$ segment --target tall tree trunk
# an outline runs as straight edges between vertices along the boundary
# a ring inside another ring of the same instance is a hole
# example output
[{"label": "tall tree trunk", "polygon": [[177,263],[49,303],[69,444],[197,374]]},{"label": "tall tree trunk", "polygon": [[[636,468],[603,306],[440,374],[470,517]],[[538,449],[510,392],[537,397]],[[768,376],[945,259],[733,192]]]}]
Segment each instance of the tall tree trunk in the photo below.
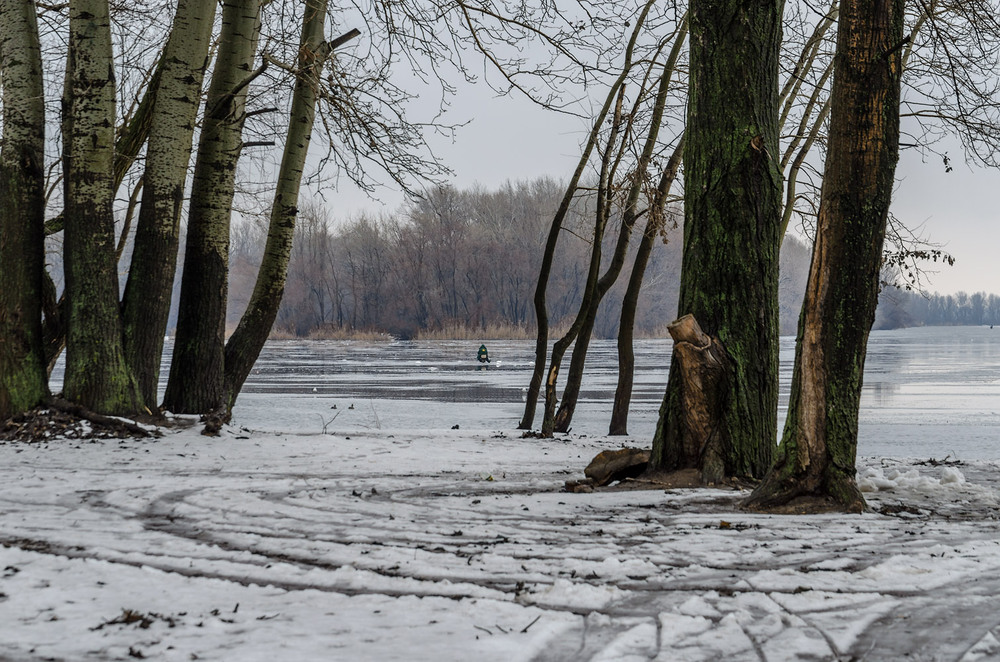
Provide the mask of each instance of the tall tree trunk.
[{"label": "tall tree trunk", "polygon": [[[312,132],[321,74],[324,62],[332,46],[324,41],[324,27],[327,11],[327,0],[306,0],[289,124],[270,220],[268,236],[261,265],[251,298],[237,328],[227,344],[225,354],[225,387],[227,406],[230,411],[271,330],[281,302],[294,235],[298,206],[299,190]],[[337,45],[360,34],[356,29],[337,40]]]},{"label": "tall tree trunk", "polygon": [[3,133],[0,148],[0,234],[0,421],[38,405],[49,395],[42,343],[42,282],[44,251],[44,159],[45,119],[41,53],[34,3],[29,0],[0,0],[0,83],[3,93]]},{"label": "tall tree trunk", "polygon": [[236,170],[241,151],[247,87],[254,76],[253,65],[260,25],[260,0],[228,0],[223,4],[222,29],[216,62],[208,92],[192,187],[177,327],[171,367],[163,405],[167,410],[179,413],[206,413],[219,411],[225,404],[224,363],[230,215],[234,193]]},{"label": "tall tree trunk", "polygon": [[[624,265],[630,239],[639,212],[638,205],[646,173],[655,151],[673,73],[687,35],[687,22],[685,17],[678,28],[671,51],[663,68],[653,106],[649,127],[626,198],[621,226],[610,264],[596,285],[593,295],[585,298],[587,305],[582,307],[578,314],[584,317],[584,322],[575,342],[562,400],[555,417],[554,430],[560,432],[568,432],[579,396],[589,344],[600,305],[607,293],[616,282]],[[623,137],[623,150],[632,140],[632,131]],[[659,211],[646,209],[651,218],[657,216]]]},{"label": "tall tree trunk", "polygon": [[551,224],[544,249],[533,301],[537,329],[534,365],[527,392],[524,414],[517,428],[527,430],[533,426],[535,412],[545,373],[549,328],[546,304],[546,293],[557,244],[562,225],[574,199],[581,178],[589,162],[605,120],[613,108],[620,89],[630,72],[633,52],[639,34],[654,0],[647,0],[634,28],[627,47],[622,71],[609,90],[604,103],[595,120],[580,158]]},{"label": "tall tree trunk", "polygon": [[858,416],[867,342],[877,303],[882,251],[898,153],[903,0],[846,0],[841,4],[829,135],[816,242],[800,322],[790,404],[783,437],[773,468],[747,501],[749,507],[764,508],[782,505],[802,496],[818,496],[847,511],[861,511],[865,502],[855,483]]},{"label": "tall tree trunk", "polygon": [[[618,163],[613,156],[616,151],[619,133],[625,120],[622,110],[625,88],[621,87],[618,91],[617,99],[606,147],[602,156],[595,208],[595,221],[592,248],[587,277],[580,306],[581,311],[587,310],[596,293],[599,279],[604,233],[610,212],[611,183],[614,177],[614,170]],[[551,437],[554,431],[557,400],[557,383],[562,360],[568,348],[584,329],[589,333],[590,329],[586,327],[586,315],[578,314],[565,334],[554,343],[545,383],[545,406],[541,431],[542,437]]]},{"label": "tall tree trunk", "polygon": [[[778,163],[777,88],[782,11],[782,0],[748,3],[737,0],[692,0],[690,6],[691,36],[689,94],[685,149],[685,220],[679,315],[693,314],[706,334],[720,342],[732,365],[730,385],[715,423],[722,450],[722,466],[713,466],[704,478],[712,482],[724,476],[761,477],[769,467],[775,442],[777,408],[778,256],[782,184]],[[676,352],[672,359],[667,388],[653,445],[651,468],[662,470],[681,469],[685,446],[680,373]]]},{"label": "tall tree trunk", "polygon": [[141,202],[133,252],[123,303],[124,337],[126,357],[136,375],[145,405],[153,411],[157,406],[157,390],[164,336],[168,319],[178,250],[180,221],[195,121],[200,102],[203,77],[207,61],[216,3],[198,0],[179,0],[170,36],[161,57],[161,65],[158,69],[158,83],[151,114]]},{"label": "tall tree trunk", "polygon": [[63,102],[63,144],[66,290],[68,319],[64,392],[66,398],[99,413],[112,414],[131,414],[140,410],[141,403],[136,382],[124,357],[113,217],[115,121],[115,90],[108,0],[73,0],[70,4],[68,56]]},{"label": "tall tree trunk", "polygon": [[683,150],[684,138],[682,134],[663,172],[647,219],[647,223],[633,262],[632,272],[623,299],[617,343],[618,355],[618,377],[609,431],[609,435],[626,435],[629,410],[634,381],[634,326],[639,297],[646,268],[655,242],[666,222],[666,201],[679,169]]},{"label": "tall tree trunk", "polygon": [[[146,142],[150,128],[154,100],[159,84],[163,62],[162,55],[151,76],[143,97],[128,121],[116,130],[113,191],[117,191]],[[48,271],[43,271],[43,347],[47,372],[51,373],[66,344],[66,313],[65,293],[57,297],[55,284]],[[64,229],[65,214],[61,213],[45,222],[45,236],[56,234]],[[120,260],[121,249],[125,236],[124,232],[115,255]],[[148,403],[144,404],[150,409],[155,408],[155,403]]]}]

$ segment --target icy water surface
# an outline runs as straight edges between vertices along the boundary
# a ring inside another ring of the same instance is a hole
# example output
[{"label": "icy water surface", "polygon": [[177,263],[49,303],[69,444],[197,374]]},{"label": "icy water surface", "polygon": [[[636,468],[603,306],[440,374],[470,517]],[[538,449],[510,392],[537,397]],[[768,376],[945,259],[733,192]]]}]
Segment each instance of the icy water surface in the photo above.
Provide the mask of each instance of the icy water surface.
[{"label": "icy water surface", "polygon": [[[329,432],[354,429],[431,429],[444,427],[514,429],[520,421],[535,350],[531,341],[486,340],[492,363],[483,366],[475,360],[480,341],[335,341],[289,340],[268,342],[233,411],[235,424],[259,430]],[[859,455],[927,458],[1000,459],[1000,327],[931,327],[871,333],[869,343],[859,427]],[[636,370],[629,431],[639,444],[652,437],[665,384],[671,348],[670,340],[639,340],[636,345]],[[590,435],[606,435],[617,378],[617,352],[615,340],[592,341],[584,384],[572,431]],[[782,337],[779,430],[782,426],[789,394],[794,353],[794,337]],[[53,390],[61,388],[61,364],[53,374]],[[168,341],[164,354],[168,361],[173,344]],[[563,377],[569,365],[569,355],[563,363]],[[161,376],[161,393],[165,383],[166,368]],[[535,424],[540,425],[541,402]]]},{"label": "icy water surface", "polygon": [[[533,360],[533,342],[485,340],[493,362],[486,367],[474,360],[479,341],[273,341],[267,345],[237,404],[233,422],[257,429],[348,429],[360,426],[376,429],[462,427],[515,428],[520,418]],[[934,327],[871,333],[860,417],[860,455],[1000,460],[1000,330],[986,327]],[[636,346],[636,376],[629,432],[640,441],[651,438],[666,379],[671,343],[666,340],[641,340]],[[592,342],[586,377],[573,429],[580,434],[605,435],[617,378],[615,340]],[[785,337],[781,341],[781,379],[779,419],[783,421],[789,393],[795,338]]]}]

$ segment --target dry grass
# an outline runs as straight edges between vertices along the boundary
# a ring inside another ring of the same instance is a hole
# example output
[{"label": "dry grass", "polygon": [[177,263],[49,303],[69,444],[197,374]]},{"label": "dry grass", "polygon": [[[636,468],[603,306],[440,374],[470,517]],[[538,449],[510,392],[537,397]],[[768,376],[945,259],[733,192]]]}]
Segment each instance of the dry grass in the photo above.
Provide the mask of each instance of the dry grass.
[{"label": "dry grass", "polygon": [[387,332],[367,329],[353,329],[331,325],[326,325],[312,330],[306,335],[302,336],[289,329],[274,328],[268,336],[268,340],[345,340],[368,341],[391,341],[395,338]]},{"label": "dry grass", "polygon": [[294,340],[300,338],[295,333],[287,329],[280,329],[272,328],[272,329],[268,337],[269,340]]},{"label": "dry grass", "polygon": [[534,328],[507,324],[497,325],[488,325],[484,328],[467,326],[463,324],[450,324],[437,329],[430,329],[420,330],[415,334],[415,338],[421,340],[474,340],[485,339],[525,340],[534,338]]},{"label": "dry grass", "polygon": [[374,330],[367,330],[351,329],[344,327],[337,327],[333,325],[326,325],[313,330],[306,336],[308,339],[331,340],[352,340],[375,341],[390,341],[394,339],[392,335],[386,332]]},{"label": "dry grass", "polygon": [[[463,340],[478,341],[485,340],[535,340],[535,330],[534,325],[492,324],[482,327],[456,323],[433,329],[419,330],[413,335],[413,339],[426,341]],[[327,340],[390,341],[396,338],[388,332],[370,329],[353,329],[331,325],[327,325],[313,330],[305,336],[299,336],[289,329],[273,329],[268,338],[274,340],[294,340],[298,339]],[[665,326],[649,331],[636,331],[635,339],[648,339],[669,338]],[[570,327],[570,319],[558,324],[548,332],[551,341],[563,336]]]}]

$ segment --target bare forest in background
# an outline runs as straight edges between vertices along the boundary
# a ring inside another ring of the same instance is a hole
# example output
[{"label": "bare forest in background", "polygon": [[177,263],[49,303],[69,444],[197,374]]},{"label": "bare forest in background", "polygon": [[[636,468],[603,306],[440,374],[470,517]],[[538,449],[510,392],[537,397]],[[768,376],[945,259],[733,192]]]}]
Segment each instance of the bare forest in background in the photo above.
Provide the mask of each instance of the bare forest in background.
[{"label": "bare forest in background", "polygon": [[[362,338],[388,335],[399,338],[531,338],[535,322],[531,303],[546,232],[565,185],[549,177],[525,182],[508,182],[494,190],[483,187],[467,190],[439,187],[425,199],[391,212],[340,219],[318,199],[304,205],[300,212],[284,296],[271,337],[324,338]],[[941,294],[897,287],[898,280],[887,268],[874,329],[883,330],[921,326],[1000,325],[1000,295],[982,292]],[[635,331],[642,337],[667,337],[665,326],[676,318],[683,228],[682,209],[670,209],[671,224],[654,249],[641,295]],[[579,308],[590,251],[588,209],[577,209],[564,237],[564,251],[557,257],[549,310],[555,326],[550,335],[560,335]],[[231,238],[231,260],[227,328],[235,328],[252,292],[266,236],[266,219],[234,225]],[[810,247],[792,235],[782,244],[779,289],[781,334],[795,334],[811,256]],[[598,314],[594,336],[613,339],[617,335],[622,297],[627,282],[616,283]],[[180,280],[177,276],[168,331],[173,335]],[[61,263],[60,246],[54,242],[46,256],[50,267]]]},{"label": "bare forest in background", "polygon": [[[532,299],[546,233],[564,190],[562,182],[544,178],[525,182],[509,182],[495,189],[477,187],[467,191],[444,186],[395,212],[341,219],[317,200],[305,205],[300,213],[286,287],[272,334],[290,337],[356,337],[383,333],[399,338],[430,338],[481,337],[530,338],[535,324]],[[931,294],[884,285],[874,329],[888,329],[930,325],[990,325],[1000,323],[1000,295],[983,293]],[[641,296],[635,330],[643,337],[666,337],[665,325],[676,319],[683,229],[681,208],[671,209],[672,221],[653,252]],[[557,335],[578,311],[590,252],[590,211],[579,205],[566,229],[553,271],[548,306]],[[229,322],[237,322],[252,289],[266,229],[263,224],[243,223],[232,232]],[[780,266],[779,301],[781,334],[794,335],[809,267],[810,248],[791,235],[783,242]],[[616,338],[623,292],[627,284],[623,278],[609,293],[596,321],[594,335],[599,338]],[[607,244],[613,243],[615,233],[608,233]]]},{"label": "bare forest in background", "polygon": [[[278,335],[300,337],[352,337],[380,332],[401,338],[464,337],[531,337],[535,323],[532,301],[545,239],[553,213],[565,191],[562,183],[545,178],[527,182],[507,183],[494,190],[478,187],[468,191],[443,187],[393,213],[359,216],[347,220],[338,218],[318,202],[305,205],[300,212],[285,291],[273,332]],[[676,317],[681,256],[682,212],[676,208],[653,253],[643,286],[635,329],[640,335],[666,337],[665,326]],[[590,211],[579,201],[566,226],[550,284],[549,312],[556,334],[569,324],[579,308],[590,252]],[[234,227],[231,250],[230,321],[237,320],[253,286],[265,226],[248,223]],[[793,333],[808,269],[809,249],[795,239],[787,241],[782,253],[781,306],[783,332]],[[622,297],[627,283],[623,278],[609,293],[596,320],[594,336],[611,339],[617,335]],[[606,243],[613,243],[614,233],[608,232]]]}]

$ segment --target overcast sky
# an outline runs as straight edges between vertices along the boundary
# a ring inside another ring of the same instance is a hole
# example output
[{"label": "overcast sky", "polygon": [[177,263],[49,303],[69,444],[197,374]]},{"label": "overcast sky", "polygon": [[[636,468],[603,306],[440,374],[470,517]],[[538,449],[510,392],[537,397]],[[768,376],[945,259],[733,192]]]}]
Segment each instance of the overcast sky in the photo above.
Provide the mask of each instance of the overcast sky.
[{"label": "overcast sky", "polygon": [[[913,228],[920,227],[920,234],[956,258],[954,266],[929,265],[925,286],[929,292],[950,293],[984,291],[1000,294],[1000,256],[997,247],[1000,242],[1000,227],[997,223],[1000,172],[968,167],[961,158],[961,147],[949,149],[953,170],[947,173],[939,157],[923,158],[913,150],[903,152],[897,174],[900,181],[893,199],[893,213]],[[588,127],[583,120],[542,110],[527,102],[509,98],[496,98],[484,88],[464,91],[454,105],[450,121],[472,120],[468,126],[460,128],[455,142],[441,137],[432,141],[433,148],[456,173],[452,183],[462,189],[478,183],[493,189],[508,180],[529,180],[546,174],[561,180],[569,177],[579,156],[579,146]],[[342,183],[337,208],[355,211],[378,209],[379,205]],[[381,208],[391,212],[404,201],[400,193],[390,190],[380,190]]]}]

